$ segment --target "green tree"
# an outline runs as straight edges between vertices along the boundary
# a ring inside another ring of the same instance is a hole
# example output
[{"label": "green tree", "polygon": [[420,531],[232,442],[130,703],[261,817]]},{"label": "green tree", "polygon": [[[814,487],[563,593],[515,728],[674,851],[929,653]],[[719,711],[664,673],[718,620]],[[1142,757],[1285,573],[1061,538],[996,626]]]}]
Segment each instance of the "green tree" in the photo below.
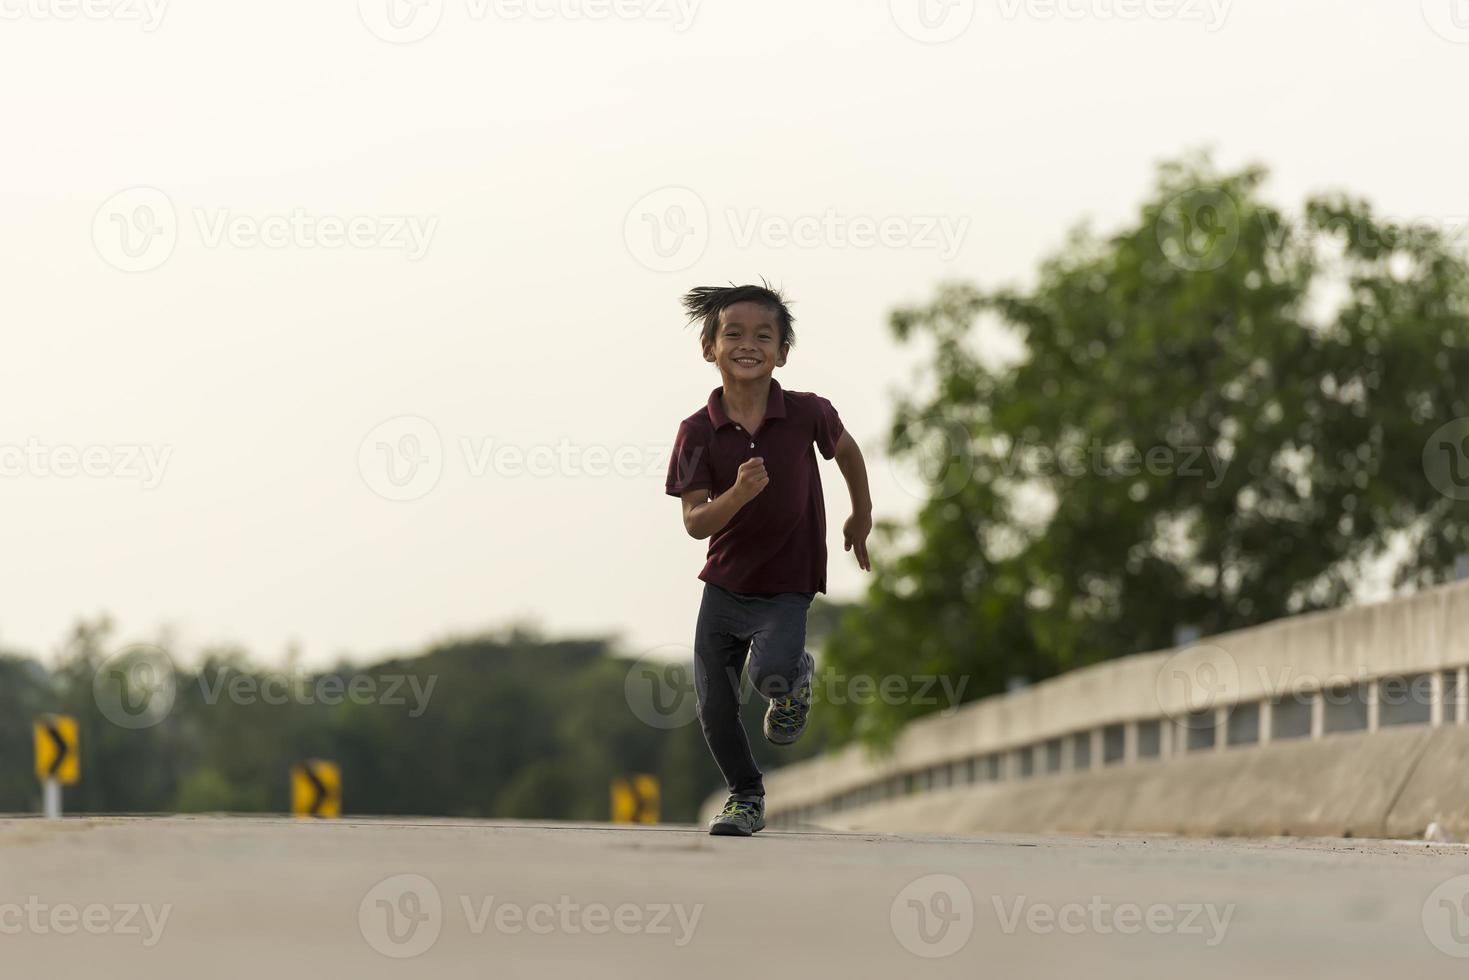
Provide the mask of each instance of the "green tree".
[{"label": "green tree", "polygon": [[[1445,581],[1469,538],[1469,422],[1469,328],[1469,269],[1439,228],[1381,220],[1365,202],[1342,195],[1314,196],[1291,218],[1261,199],[1262,167],[1222,174],[1204,156],[1161,166],[1154,192],[1127,227],[1104,239],[1083,227],[1041,266],[1032,289],[948,285],[929,305],[896,311],[890,323],[898,339],[932,345],[924,394],[899,401],[889,451],[924,474],[921,508],[911,534],[887,522],[879,528],[888,557],[877,566],[865,604],[847,611],[827,647],[828,660],[851,672],[967,675],[969,698],[995,693],[1016,677],[1033,680],[1116,656],[1170,646],[1182,630],[1210,634],[1347,601],[1366,564],[1403,547],[1398,584],[1422,586]],[[840,716],[841,730],[881,742],[924,705],[877,705]],[[1018,354],[997,357],[993,338],[1007,334]]]}]

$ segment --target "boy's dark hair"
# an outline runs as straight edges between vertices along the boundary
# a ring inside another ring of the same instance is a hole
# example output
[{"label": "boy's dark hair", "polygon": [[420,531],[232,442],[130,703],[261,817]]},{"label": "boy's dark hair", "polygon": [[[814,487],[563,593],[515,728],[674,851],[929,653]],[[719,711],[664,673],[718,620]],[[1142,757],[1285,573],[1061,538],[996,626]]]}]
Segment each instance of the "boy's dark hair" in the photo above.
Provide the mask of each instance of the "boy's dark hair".
[{"label": "boy's dark hair", "polygon": [[742,302],[753,302],[766,306],[775,313],[780,332],[780,345],[785,346],[795,344],[794,319],[782,294],[765,283],[759,286],[751,285],[720,287],[698,287],[686,294],[682,301],[691,321],[702,320],[701,342],[705,346],[713,345],[721,314],[726,308]]}]

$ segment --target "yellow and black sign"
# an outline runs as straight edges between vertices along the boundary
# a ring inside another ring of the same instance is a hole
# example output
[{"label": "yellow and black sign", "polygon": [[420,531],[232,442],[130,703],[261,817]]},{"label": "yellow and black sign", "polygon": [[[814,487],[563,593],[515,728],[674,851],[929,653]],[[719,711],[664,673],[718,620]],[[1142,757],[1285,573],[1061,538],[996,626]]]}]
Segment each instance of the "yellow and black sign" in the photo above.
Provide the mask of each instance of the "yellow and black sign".
[{"label": "yellow and black sign", "polygon": [[291,776],[292,811],[294,815],[327,818],[339,817],[341,813],[341,774],[338,765],[330,761],[310,760],[291,767]]},{"label": "yellow and black sign", "polygon": [[625,779],[614,780],[611,787],[611,810],[613,823],[636,823],[653,824],[659,822],[660,788],[657,777],[645,774],[638,774]]},{"label": "yellow and black sign", "polygon": [[77,783],[79,778],[79,728],[75,718],[59,715],[45,715],[36,721],[34,727],[35,768],[38,779],[43,782],[54,780],[61,784],[69,785]]}]

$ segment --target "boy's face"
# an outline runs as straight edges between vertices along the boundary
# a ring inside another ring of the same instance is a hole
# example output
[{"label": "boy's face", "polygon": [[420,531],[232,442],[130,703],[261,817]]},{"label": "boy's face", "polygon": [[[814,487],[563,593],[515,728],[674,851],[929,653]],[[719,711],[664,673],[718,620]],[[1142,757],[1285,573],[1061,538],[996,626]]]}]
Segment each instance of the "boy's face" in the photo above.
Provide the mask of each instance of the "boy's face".
[{"label": "boy's face", "polygon": [[705,346],[704,353],[705,360],[716,364],[724,377],[740,380],[755,380],[770,376],[775,368],[785,365],[788,347],[780,344],[780,329],[775,311],[765,305],[753,302],[741,302],[722,310],[712,346]]}]

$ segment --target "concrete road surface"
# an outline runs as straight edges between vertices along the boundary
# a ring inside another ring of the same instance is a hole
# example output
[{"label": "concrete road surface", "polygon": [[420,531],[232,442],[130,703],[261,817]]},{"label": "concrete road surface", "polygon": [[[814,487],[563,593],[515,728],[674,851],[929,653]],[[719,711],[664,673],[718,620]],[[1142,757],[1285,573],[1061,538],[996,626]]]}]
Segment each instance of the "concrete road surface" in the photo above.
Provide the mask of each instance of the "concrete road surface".
[{"label": "concrete road surface", "polygon": [[254,818],[109,818],[64,820],[0,819],[0,977],[11,978],[469,978],[844,978],[1135,978],[1464,977],[1469,970],[1469,848],[1353,840],[1282,841],[988,837],[974,839],[767,832],[752,840],[714,838],[687,827],[630,828],[392,819],[318,822]]}]

